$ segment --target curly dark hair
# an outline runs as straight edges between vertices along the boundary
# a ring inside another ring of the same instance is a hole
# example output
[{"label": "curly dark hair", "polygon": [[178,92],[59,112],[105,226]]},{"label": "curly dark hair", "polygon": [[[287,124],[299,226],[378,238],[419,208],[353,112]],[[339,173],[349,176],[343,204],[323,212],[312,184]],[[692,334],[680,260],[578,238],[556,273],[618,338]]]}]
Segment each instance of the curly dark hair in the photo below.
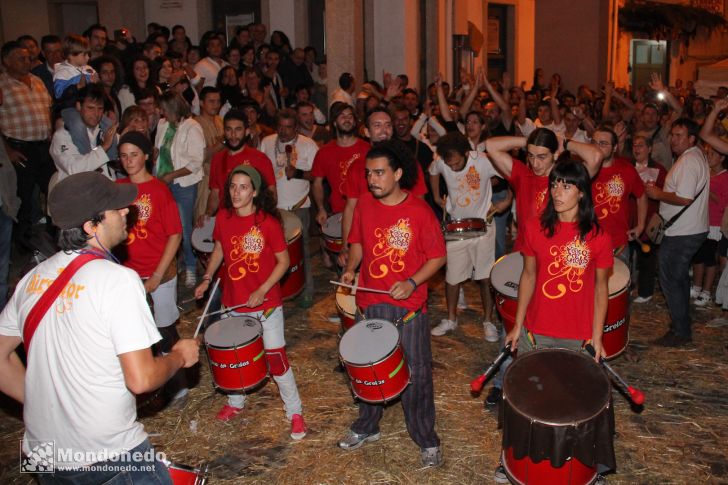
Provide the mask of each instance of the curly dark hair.
[{"label": "curly dark hair", "polygon": [[402,169],[402,175],[399,181],[399,186],[404,189],[410,190],[415,186],[418,177],[417,162],[412,151],[403,143],[398,140],[389,140],[378,143],[368,151],[366,158],[369,159],[380,158],[382,157],[387,159],[392,170]]}]

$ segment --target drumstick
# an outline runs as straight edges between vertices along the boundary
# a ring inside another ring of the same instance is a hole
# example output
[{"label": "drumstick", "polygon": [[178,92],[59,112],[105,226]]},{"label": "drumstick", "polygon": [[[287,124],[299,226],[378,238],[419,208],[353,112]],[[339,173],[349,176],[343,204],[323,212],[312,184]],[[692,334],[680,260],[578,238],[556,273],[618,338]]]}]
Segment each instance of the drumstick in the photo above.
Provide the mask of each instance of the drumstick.
[{"label": "drumstick", "polygon": [[[644,393],[640,390],[628,385],[626,381],[604,360],[600,357],[600,363],[608,372],[627,392],[634,403],[641,406],[644,402]],[[591,356],[595,356],[595,348],[590,344],[588,344],[584,347]]]},{"label": "drumstick", "polygon": [[[246,303],[241,304],[230,307],[210,313],[206,316],[210,316],[228,312],[241,307],[245,307],[249,306],[246,301]],[[264,298],[263,302],[268,301],[268,299]]]},{"label": "drumstick", "polygon": [[339,282],[333,280],[328,281],[332,284],[348,288],[354,290],[366,291],[371,292],[384,294],[388,294],[391,292],[387,291],[378,289],[369,288],[347,284]]},{"label": "drumstick", "polygon": [[211,301],[217,289],[220,282],[220,278],[217,278],[210,293],[209,297],[199,321],[198,325],[194,334],[193,338],[197,338],[201,328],[204,319],[211,303]]},{"label": "drumstick", "polygon": [[500,353],[484,373],[472,381],[470,385],[471,391],[476,394],[482,390],[484,384],[501,364],[511,353],[511,345],[509,342],[501,351]]}]

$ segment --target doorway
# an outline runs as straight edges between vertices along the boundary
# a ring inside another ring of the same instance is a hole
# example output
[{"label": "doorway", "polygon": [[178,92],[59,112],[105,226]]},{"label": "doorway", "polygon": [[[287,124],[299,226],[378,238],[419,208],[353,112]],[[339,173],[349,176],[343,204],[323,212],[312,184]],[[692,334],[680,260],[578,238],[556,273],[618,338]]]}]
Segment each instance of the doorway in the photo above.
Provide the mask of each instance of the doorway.
[{"label": "doorway", "polygon": [[666,41],[661,41],[642,39],[632,39],[630,49],[630,60],[631,72],[630,81],[635,91],[642,86],[648,86],[650,81],[650,77],[653,72],[660,74],[663,82],[666,86],[669,85],[669,43]]}]

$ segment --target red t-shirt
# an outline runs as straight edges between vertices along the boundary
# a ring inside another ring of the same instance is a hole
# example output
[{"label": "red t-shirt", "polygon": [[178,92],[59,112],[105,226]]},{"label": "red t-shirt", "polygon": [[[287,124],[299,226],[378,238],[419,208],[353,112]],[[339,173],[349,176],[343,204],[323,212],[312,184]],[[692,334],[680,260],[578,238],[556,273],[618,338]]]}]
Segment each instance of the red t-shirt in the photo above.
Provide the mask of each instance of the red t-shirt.
[{"label": "red t-shirt", "polygon": [[527,222],[533,219],[539,219],[548,202],[548,176],[536,176],[531,169],[521,161],[513,159],[511,175],[508,180],[515,194],[516,202],[516,211],[517,221],[519,226],[516,240],[514,246],[514,251],[518,251],[523,247]]},{"label": "red t-shirt", "polygon": [[552,238],[547,238],[537,218],[524,222],[527,228],[521,252],[526,256],[533,256],[536,260],[536,281],[533,295],[528,306],[524,326],[533,333],[554,337],[581,340],[591,339],[594,314],[594,302],[596,275],[596,268],[610,268],[613,264],[613,259],[610,238],[604,231],[593,231],[587,235],[585,242],[580,240],[577,223],[559,223]]},{"label": "red t-shirt", "polygon": [[[369,193],[368,184],[366,177],[366,160],[362,159],[354,162],[351,166],[347,175],[343,193],[345,197],[359,199],[364,194]],[[415,184],[409,192],[418,197],[424,196],[427,192],[427,187],[422,169],[419,163],[415,159],[415,163],[417,170],[417,179]]]},{"label": "red t-shirt", "polygon": [[[224,209],[218,212],[212,237],[221,243],[225,264],[225,284],[223,288],[222,303],[229,307],[247,302],[251,293],[257,290],[267,279],[276,265],[275,254],[288,249],[281,222],[267,214],[260,212],[242,217],[229,210]],[[242,308],[238,311],[251,312],[262,311],[282,305],[280,286],[278,282],[266,294],[266,300],[257,308]]]},{"label": "red t-shirt", "polygon": [[[428,260],[445,256],[446,249],[439,224],[427,203],[410,194],[403,202],[395,206],[386,206],[367,192],[358,201],[354,212],[351,230],[348,239],[348,243],[361,243],[363,255],[360,268],[359,286],[389,291],[394,283],[405,280],[415,274]],[[362,291],[356,293],[356,303],[363,308],[380,303],[385,303],[411,310],[424,309],[427,299],[427,283],[423,282],[407,300],[395,300],[388,295]]]},{"label": "red t-shirt", "polygon": [[612,243],[612,248],[617,248],[628,242],[627,232],[630,228],[630,195],[637,199],[644,193],[644,185],[634,166],[624,159],[616,158],[610,167],[602,166],[598,174],[592,181],[592,197],[596,216],[601,227],[610,236]]},{"label": "red t-shirt", "polygon": [[[129,233],[125,242],[126,252],[123,265],[135,270],[141,278],[148,278],[156,270],[170,236],[182,233],[182,227],[176,202],[166,184],[155,177],[148,181],[137,185],[138,194],[134,202],[135,222]],[[115,181],[120,184],[131,184],[129,177]]]},{"label": "red t-shirt", "polygon": [[345,204],[344,190],[344,186],[349,168],[358,160],[365,160],[366,155],[370,148],[370,144],[358,138],[353,145],[348,147],[340,147],[334,140],[320,148],[314,159],[311,173],[313,177],[322,177],[326,179],[331,187],[330,205],[333,212],[338,213],[343,212]]},{"label": "red t-shirt", "polygon": [[223,150],[215,154],[211,161],[209,181],[209,189],[219,189],[220,205],[221,208],[225,193],[225,186],[227,178],[232,170],[239,165],[249,165],[255,168],[269,187],[276,185],[276,180],[271,160],[264,153],[251,147],[245,146],[244,149],[236,154],[232,155],[228,149]]}]

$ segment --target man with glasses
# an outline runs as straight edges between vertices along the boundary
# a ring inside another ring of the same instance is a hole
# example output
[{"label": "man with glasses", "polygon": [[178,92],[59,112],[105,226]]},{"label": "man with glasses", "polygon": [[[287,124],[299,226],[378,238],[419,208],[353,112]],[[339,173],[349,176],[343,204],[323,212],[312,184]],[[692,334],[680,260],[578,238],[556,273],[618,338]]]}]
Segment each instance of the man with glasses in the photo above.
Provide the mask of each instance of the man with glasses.
[{"label": "man with glasses", "polygon": [[[628,241],[637,239],[644,230],[647,208],[647,198],[642,180],[633,165],[621,157],[616,157],[618,139],[616,133],[609,127],[602,125],[593,133],[592,142],[603,154],[603,160],[601,168],[597,175],[592,181],[592,197],[594,205],[595,214],[601,227],[611,238],[614,255],[630,267],[630,252],[628,246]],[[629,198],[634,197],[637,202],[637,212],[636,223],[635,227],[630,227],[631,216]]]}]

